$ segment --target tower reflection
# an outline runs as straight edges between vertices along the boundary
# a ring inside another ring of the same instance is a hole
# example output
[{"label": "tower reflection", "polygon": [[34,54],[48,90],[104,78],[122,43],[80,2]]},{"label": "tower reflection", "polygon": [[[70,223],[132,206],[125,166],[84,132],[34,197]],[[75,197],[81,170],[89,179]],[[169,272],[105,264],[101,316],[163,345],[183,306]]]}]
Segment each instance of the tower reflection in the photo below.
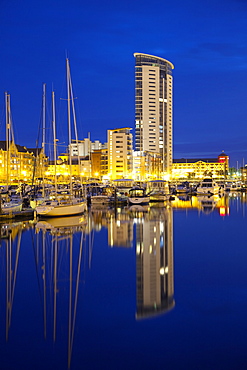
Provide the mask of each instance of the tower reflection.
[{"label": "tower reflection", "polygon": [[144,206],[132,207],[119,210],[95,210],[91,212],[94,227],[100,229],[102,226],[108,228],[108,245],[111,247],[130,247],[135,246],[136,252],[136,319],[146,318],[167,312],[173,308],[175,304],[174,299],[174,280],[173,257],[173,211],[171,205],[164,207],[152,207]]},{"label": "tower reflection", "polygon": [[141,214],[141,217],[137,214],[134,220],[136,227],[136,289],[137,293],[136,312],[136,319],[141,319],[155,316],[167,312],[173,308],[175,304],[174,299],[174,280],[173,257],[173,212],[171,207],[168,206],[164,208],[151,208],[149,213]]}]

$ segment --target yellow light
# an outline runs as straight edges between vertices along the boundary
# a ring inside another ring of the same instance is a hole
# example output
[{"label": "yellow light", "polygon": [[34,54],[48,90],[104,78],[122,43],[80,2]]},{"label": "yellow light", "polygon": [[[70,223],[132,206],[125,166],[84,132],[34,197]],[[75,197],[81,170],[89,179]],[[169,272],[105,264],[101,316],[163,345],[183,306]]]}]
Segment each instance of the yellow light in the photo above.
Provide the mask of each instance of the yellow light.
[{"label": "yellow light", "polygon": [[164,275],[165,274],[165,270],[164,267],[161,267],[160,270],[160,275]]}]

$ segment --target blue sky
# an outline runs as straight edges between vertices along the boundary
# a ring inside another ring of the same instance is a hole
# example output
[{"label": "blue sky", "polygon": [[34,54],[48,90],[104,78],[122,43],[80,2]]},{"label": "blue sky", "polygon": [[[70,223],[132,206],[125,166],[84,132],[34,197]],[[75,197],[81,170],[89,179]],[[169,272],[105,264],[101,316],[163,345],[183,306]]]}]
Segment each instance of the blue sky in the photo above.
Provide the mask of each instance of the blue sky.
[{"label": "blue sky", "polygon": [[247,0],[166,1],[139,2],[126,0],[114,1],[81,1],[77,0],[61,1],[0,0],[0,91],[2,95],[0,99],[0,139],[5,140],[5,123],[4,92],[8,91],[11,96],[11,107],[16,143],[34,148],[41,119],[42,84],[47,83],[47,126],[50,120],[51,90],[55,90],[58,133],[58,137],[61,142],[66,142],[67,129],[66,116],[66,96],[65,57],[69,56],[76,105],[79,136],[82,140],[90,131],[92,140],[106,141],[106,129],[121,127],[134,127],[134,51],[160,56],[174,63],[174,158],[207,157],[214,157],[224,150],[230,157],[232,167],[247,161]]}]

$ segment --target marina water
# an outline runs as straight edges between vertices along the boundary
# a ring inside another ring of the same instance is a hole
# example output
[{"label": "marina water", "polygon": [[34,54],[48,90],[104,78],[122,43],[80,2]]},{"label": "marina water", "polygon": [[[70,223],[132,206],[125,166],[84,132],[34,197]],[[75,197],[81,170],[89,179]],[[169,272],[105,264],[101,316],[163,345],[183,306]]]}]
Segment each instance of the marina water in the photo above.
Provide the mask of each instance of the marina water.
[{"label": "marina water", "polygon": [[194,196],[177,198],[162,207],[152,206],[136,208],[96,208],[81,216],[66,219],[46,220],[34,220],[1,224],[0,267],[0,348],[2,369],[172,369],[245,369],[247,365],[246,347],[247,343],[247,281],[246,208],[245,193],[239,193],[216,199],[204,199],[204,203]]}]

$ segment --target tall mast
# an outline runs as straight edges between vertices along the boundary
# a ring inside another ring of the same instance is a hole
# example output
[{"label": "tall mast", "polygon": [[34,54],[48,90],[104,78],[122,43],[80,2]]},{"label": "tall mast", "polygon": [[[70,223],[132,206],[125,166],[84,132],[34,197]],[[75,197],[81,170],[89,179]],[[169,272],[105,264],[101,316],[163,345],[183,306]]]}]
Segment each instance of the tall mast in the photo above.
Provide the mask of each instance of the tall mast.
[{"label": "tall mast", "polygon": [[45,141],[46,137],[45,133],[46,129],[46,85],[44,82],[43,86],[43,90],[42,107],[42,111],[43,115],[42,120],[42,147],[43,151],[42,170],[43,186],[42,188],[43,198],[45,194],[44,175],[45,165]]},{"label": "tall mast", "polygon": [[5,93],[5,97],[6,115],[6,184],[8,189],[9,181],[9,175],[10,157],[10,149],[9,151],[10,145],[10,121],[11,123],[10,116],[10,96],[6,91]]},{"label": "tall mast", "polygon": [[69,161],[70,181],[70,193],[72,197],[72,163],[71,152],[72,148],[71,146],[72,142],[71,133],[71,91],[71,80],[70,73],[69,60],[67,57],[66,62],[67,82],[67,99],[68,119],[68,135],[69,157]]},{"label": "tall mast", "polygon": [[56,147],[56,128],[55,111],[55,94],[53,90],[52,93],[52,119],[53,133],[53,137],[54,155],[54,164],[55,182],[55,190],[57,193],[57,184],[56,167],[57,158]]},{"label": "tall mast", "polygon": [[42,127],[42,147],[45,155],[45,140],[46,120],[46,85],[44,82],[43,87],[43,91],[42,108],[43,112]]}]

